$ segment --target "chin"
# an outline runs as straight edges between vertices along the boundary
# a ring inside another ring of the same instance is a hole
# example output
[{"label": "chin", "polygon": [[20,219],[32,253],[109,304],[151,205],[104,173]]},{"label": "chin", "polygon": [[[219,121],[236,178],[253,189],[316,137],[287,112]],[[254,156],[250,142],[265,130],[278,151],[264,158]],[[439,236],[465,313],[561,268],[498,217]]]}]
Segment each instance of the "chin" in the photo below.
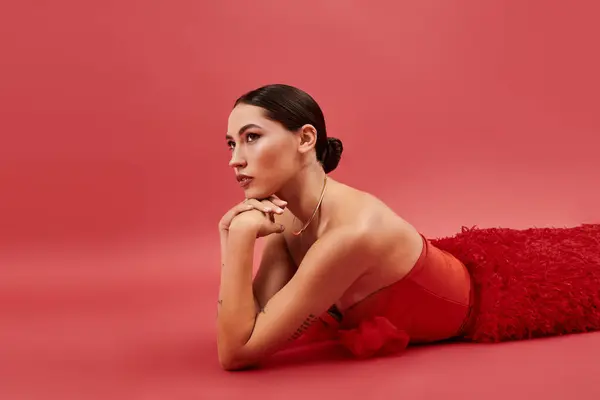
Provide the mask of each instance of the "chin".
[{"label": "chin", "polygon": [[248,198],[261,199],[265,199],[269,197],[275,193],[274,191],[266,190],[264,188],[250,187],[249,187],[244,190],[245,197]]},{"label": "chin", "polygon": [[258,190],[254,188],[248,188],[244,190],[245,197],[247,198],[262,199],[267,197],[269,196],[264,194],[264,191]]}]

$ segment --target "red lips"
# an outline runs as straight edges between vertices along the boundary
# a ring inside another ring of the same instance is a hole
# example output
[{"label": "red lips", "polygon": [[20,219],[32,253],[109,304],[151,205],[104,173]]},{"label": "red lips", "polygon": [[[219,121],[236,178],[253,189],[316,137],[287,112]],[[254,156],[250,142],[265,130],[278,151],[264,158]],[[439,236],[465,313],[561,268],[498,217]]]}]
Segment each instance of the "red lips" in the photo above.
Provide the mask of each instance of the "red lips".
[{"label": "red lips", "polygon": [[247,175],[243,174],[237,174],[236,177],[237,181],[239,182],[240,186],[245,187],[249,185],[253,178]]}]

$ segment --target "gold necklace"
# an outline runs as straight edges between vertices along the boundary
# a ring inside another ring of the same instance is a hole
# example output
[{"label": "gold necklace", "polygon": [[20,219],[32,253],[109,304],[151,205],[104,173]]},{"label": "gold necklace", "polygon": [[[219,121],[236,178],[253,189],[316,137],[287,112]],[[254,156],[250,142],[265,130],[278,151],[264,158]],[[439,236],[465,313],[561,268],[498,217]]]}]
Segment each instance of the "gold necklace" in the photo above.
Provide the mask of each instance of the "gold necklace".
[{"label": "gold necklace", "polygon": [[[324,197],[325,191],[327,184],[327,175],[325,175],[323,187],[320,197],[319,201],[311,217],[306,223],[299,231],[295,232],[292,231],[292,234],[296,236],[301,235],[303,232],[310,224],[316,215],[321,205],[322,201]],[[296,219],[294,215],[294,223]]]}]

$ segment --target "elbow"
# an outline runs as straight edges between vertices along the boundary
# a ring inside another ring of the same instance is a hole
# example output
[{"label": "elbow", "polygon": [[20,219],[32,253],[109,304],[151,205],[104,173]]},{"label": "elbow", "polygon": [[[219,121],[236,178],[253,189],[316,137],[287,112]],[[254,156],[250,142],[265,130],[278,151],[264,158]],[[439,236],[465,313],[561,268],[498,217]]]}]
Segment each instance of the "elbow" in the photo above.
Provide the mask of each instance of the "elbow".
[{"label": "elbow", "polygon": [[235,371],[239,370],[238,363],[236,363],[235,358],[231,353],[223,351],[224,350],[219,349],[218,354],[218,360],[221,368],[226,371]]},{"label": "elbow", "polygon": [[243,370],[255,367],[259,360],[259,353],[249,347],[247,341],[235,336],[226,335],[223,329],[217,337],[217,342],[218,362],[222,369],[226,371],[236,371]]},{"label": "elbow", "polygon": [[224,359],[220,357],[219,359],[220,367],[225,371],[232,372],[239,371],[244,369],[243,366],[230,359]]},{"label": "elbow", "polygon": [[237,352],[230,351],[226,351],[222,349],[219,349],[218,354],[218,359],[220,366],[223,370],[232,372],[246,370],[255,367],[257,363],[250,360],[245,357],[241,357]]},{"label": "elbow", "polygon": [[240,360],[233,357],[229,357],[219,356],[219,363],[222,369],[225,371],[231,372],[247,370],[256,366],[254,363],[249,362]]}]

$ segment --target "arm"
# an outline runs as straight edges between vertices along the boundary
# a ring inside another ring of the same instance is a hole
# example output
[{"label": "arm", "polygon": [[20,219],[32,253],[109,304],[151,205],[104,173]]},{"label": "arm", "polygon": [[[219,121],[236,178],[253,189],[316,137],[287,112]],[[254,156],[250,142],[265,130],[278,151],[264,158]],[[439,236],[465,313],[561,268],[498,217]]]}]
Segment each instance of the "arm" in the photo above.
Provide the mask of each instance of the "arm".
[{"label": "arm", "polygon": [[288,283],[271,298],[258,314],[255,309],[252,288],[252,262],[256,234],[254,230],[239,226],[231,229],[228,238],[228,246],[236,251],[228,251],[225,255],[225,263],[222,269],[220,295],[222,302],[218,320],[218,351],[221,364],[227,370],[241,369],[255,364],[276,351],[287,342],[296,338],[320,315],[336,302],[353,282],[364,272],[364,268],[370,260],[364,234],[356,231],[346,231],[340,230],[329,233],[314,244],[307,253],[298,270]]},{"label": "arm", "polygon": [[[296,267],[289,252],[285,238],[282,234],[269,235],[265,239],[265,244],[258,271],[254,279],[253,286],[253,290],[256,310],[257,312],[263,308],[269,299],[283,287],[292,277],[296,271]],[[220,235],[221,251],[221,261],[223,267],[227,251],[227,247],[228,231],[221,231]]]},{"label": "arm", "polygon": [[289,252],[285,238],[282,234],[276,234],[265,237],[266,241],[258,271],[254,279],[253,288],[255,298],[257,302],[258,310],[264,308],[268,300],[270,299],[290,281],[296,270],[296,268]]}]

